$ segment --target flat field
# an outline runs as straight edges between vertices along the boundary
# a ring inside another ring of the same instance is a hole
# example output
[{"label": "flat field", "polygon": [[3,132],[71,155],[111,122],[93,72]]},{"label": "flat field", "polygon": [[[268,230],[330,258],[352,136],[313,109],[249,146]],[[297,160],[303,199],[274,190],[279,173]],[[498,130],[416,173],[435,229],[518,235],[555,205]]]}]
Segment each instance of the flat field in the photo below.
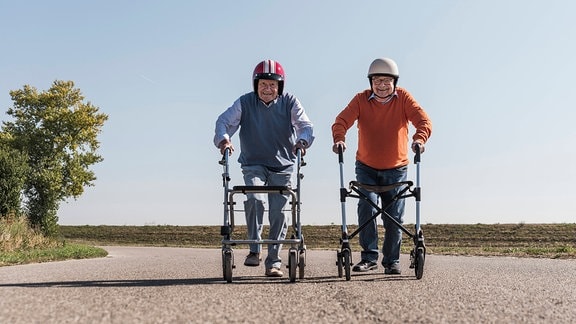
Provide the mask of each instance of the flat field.
[{"label": "flat field", "polygon": [[[427,253],[449,255],[472,255],[559,258],[576,258],[576,224],[569,223],[553,224],[521,224],[422,224],[427,249]],[[177,247],[196,247],[217,248],[221,247],[220,226],[181,226],[159,225],[137,226],[87,226],[61,226],[61,234],[66,241],[96,245],[172,246]],[[328,249],[338,250],[340,246],[341,229],[340,225],[304,225],[302,231],[307,249]],[[233,231],[232,239],[245,239],[246,226],[236,226]],[[405,234],[402,249],[404,253],[409,252],[412,246],[411,239]],[[358,244],[358,236],[351,240],[353,250],[360,251]],[[352,233],[357,227],[352,225],[348,227],[348,233]],[[406,224],[406,228],[413,232],[414,225]],[[380,226],[380,233],[384,235],[384,229]],[[291,227],[288,232],[288,238],[292,233]],[[265,225],[263,237],[267,235]]]}]

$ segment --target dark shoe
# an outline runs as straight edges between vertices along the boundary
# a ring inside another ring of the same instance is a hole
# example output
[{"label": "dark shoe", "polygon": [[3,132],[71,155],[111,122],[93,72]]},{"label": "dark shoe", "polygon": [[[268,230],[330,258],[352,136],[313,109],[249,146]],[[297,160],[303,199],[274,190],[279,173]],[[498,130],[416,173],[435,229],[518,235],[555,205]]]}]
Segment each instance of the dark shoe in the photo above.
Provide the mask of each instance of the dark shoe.
[{"label": "dark shoe", "polygon": [[259,266],[261,259],[260,254],[258,253],[250,252],[247,256],[244,263],[245,266]]},{"label": "dark shoe", "polygon": [[265,275],[269,277],[281,277],[283,276],[283,272],[280,269],[276,268],[273,267],[273,268],[266,269]]},{"label": "dark shoe", "polygon": [[401,273],[400,265],[399,263],[395,263],[391,265],[385,266],[385,274],[394,275],[400,275]]},{"label": "dark shoe", "polygon": [[364,260],[361,260],[360,262],[353,267],[352,271],[357,272],[365,272],[370,270],[374,270],[378,267],[376,262]]}]

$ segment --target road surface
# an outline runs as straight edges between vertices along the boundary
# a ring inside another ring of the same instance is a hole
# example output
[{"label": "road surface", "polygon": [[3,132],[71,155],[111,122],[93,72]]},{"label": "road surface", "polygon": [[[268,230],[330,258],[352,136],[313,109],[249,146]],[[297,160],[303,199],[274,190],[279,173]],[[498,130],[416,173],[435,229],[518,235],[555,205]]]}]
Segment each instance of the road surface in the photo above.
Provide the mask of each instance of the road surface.
[{"label": "road surface", "polygon": [[[251,268],[242,265],[246,249],[234,249],[237,264],[232,283],[226,283],[222,278],[220,249],[169,248],[165,247],[105,247],[110,254],[104,258],[0,267],[0,323],[295,323],[384,322],[393,323],[576,323],[576,260],[563,260],[493,257],[478,257],[427,255],[423,279],[417,281],[412,270],[408,268],[408,256],[402,255],[402,276],[384,275],[381,267],[376,271],[353,275],[350,281],[338,277],[335,251],[308,250],[304,279],[291,283],[286,275],[282,278],[266,278],[263,266]],[[359,261],[358,253],[354,252],[353,261]],[[285,248],[283,258],[288,260]]]}]

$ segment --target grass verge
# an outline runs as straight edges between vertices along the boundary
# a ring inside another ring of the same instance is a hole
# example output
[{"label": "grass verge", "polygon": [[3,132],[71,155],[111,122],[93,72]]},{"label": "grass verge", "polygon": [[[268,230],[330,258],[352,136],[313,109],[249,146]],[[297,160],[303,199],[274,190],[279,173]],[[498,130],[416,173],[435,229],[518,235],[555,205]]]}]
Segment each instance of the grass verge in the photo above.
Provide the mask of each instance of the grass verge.
[{"label": "grass verge", "polygon": [[63,260],[102,257],[107,255],[107,251],[101,248],[79,243],[68,243],[64,240],[44,237],[41,233],[31,228],[25,218],[12,215],[0,218],[0,266],[54,261]]},{"label": "grass verge", "polygon": [[101,248],[82,244],[73,244],[62,243],[62,245],[50,248],[38,248],[27,250],[21,250],[9,252],[0,252],[0,266],[15,265],[19,264],[36,263],[76,259],[103,257],[107,255],[107,251]]}]

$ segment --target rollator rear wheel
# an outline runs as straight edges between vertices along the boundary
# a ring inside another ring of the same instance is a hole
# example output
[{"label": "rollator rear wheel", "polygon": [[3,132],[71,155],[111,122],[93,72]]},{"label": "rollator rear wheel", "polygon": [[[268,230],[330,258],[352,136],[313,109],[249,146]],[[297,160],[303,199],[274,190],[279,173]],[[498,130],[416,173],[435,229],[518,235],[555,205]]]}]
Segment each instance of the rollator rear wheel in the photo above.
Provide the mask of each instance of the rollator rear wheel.
[{"label": "rollator rear wheel", "polygon": [[338,277],[341,278],[343,277],[343,264],[342,255],[340,251],[337,251],[337,260],[336,264],[338,269]]},{"label": "rollator rear wheel", "polygon": [[228,250],[227,251],[223,251],[222,257],[223,261],[223,276],[225,280],[229,283],[233,282],[232,281],[233,259],[233,255],[232,251]]},{"label": "rollator rear wheel", "polygon": [[343,263],[346,281],[347,280],[348,282],[351,278],[351,253],[349,249],[344,249],[342,252]]},{"label": "rollator rear wheel", "polygon": [[289,252],[288,269],[289,267],[289,276],[290,282],[295,282],[296,278],[296,273],[297,261],[296,250],[292,248]]},{"label": "rollator rear wheel", "polygon": [[305,275],[305,252],[303,251],[302,250],[299,254],[299,260],[298,264],[299,268],[299,279],[304,279]]},{"label": "rollator rear wheel", "polygon": [[416,252],[415,263],[415,274],[417,279],[421,279],[423,275],[424,270],[425,254],[423,249],[419,248]]}]

